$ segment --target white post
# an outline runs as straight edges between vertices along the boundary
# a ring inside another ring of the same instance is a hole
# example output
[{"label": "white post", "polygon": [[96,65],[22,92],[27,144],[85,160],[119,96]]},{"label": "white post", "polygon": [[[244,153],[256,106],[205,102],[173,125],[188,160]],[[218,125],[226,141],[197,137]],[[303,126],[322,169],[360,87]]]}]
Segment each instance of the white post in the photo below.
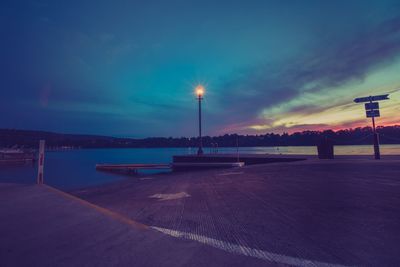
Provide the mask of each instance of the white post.
[{"label": "white post", "polygon": [[44,158],[45,144],[45,140],[40,140],[39,147],[39,152],[38,169],[37,184],[43,184],[43,176]]}]

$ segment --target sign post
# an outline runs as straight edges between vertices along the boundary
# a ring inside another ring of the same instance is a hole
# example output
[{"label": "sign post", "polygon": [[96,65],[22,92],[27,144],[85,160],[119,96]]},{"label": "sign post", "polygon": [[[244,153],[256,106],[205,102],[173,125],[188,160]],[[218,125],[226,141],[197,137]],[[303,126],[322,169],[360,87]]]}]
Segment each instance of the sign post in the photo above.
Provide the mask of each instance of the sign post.
[{"label": "sign post", "polygon": [[37,184],[43,184],[43,178],[44,160],[45,142],[45,140],[40,140],[39,145],[39,152],[38,169]]},{"label": "sign post", "polygon": [[376,115],[376,112],[377,111],[372,110],[371,115],[373,127],[374,145],[374,153],[375,159],[380,159],[379,139],[379,137],[377,131],[376,133],[375,118],[375,114],[378,118],[380,116],[379,111],[379,109]]},{"label": "sign post", "polygon": [[389,98],[388,99],[389,94],[385,94],[385,95],[362,97],[354,99],[355,104],[356,103],[361,103],[366,102],[368,103],[365,103],[366,117],[372,119],[373,131],[374,151],[374,155],[375,159],[380,159],[379,138],[379,136],[377,132],[376,133],[375,117],[380,117],[379,104],[379,102],[374,102],[372,101],[388,100]]}]

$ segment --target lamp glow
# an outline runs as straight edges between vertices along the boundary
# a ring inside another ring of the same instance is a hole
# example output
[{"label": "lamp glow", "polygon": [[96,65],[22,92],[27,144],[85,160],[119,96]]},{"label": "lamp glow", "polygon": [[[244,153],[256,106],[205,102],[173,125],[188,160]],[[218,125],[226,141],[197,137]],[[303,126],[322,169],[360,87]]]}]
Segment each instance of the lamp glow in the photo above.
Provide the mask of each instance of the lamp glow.
[{"label": "lamp glow", "polygon": [[198,85],[196,88],[196,93],[198,97],[202,97],[204,94],[205,90],[203,86],[202,85]]}]

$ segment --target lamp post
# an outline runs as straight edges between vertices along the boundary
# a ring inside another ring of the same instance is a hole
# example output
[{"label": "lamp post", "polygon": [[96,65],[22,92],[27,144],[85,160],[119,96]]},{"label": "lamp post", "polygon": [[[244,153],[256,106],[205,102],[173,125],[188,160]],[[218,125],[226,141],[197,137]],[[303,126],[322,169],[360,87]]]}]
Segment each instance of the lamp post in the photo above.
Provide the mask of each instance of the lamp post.
[{"label": "lamp post", "polygon": [[201,107],[201,102],[203,98],[204,92],[205,91],[203,86],[202,85],[198,85],[196,88],[196,93],[198,101],[198,107],[199,125],[199,146],[198,150],[197,155],[203,155],[203,151],[202,146],[203,148],[202,139],[202,130]]}]

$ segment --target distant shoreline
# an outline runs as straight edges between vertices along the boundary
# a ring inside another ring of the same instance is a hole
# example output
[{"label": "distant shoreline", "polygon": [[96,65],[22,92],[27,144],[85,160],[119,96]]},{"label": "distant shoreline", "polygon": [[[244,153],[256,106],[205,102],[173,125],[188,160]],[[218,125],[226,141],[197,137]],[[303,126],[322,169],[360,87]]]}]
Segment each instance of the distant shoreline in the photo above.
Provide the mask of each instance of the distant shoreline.
[{"label": "distant shoreline", "polygon": [[[73,148],[184,148],[197,147],[199,143],[199,137],[153,137],[141,139],[127,138],[122,138],[94,135],[65,134],[59,133],[39,131],[8,129],[0,129],[0,147],[12,147],[37,148],[39,140],[46,140],[46,146],[58,148],[64,147],[64,149]],[[281,134],[268,133],[256,135],[249,135],[227,134],[219,136],[206,136],[202,137],[203,146],[212,148],[229,147],[270,147],[305,146],[315,146],[322,140],[329,140],[334,145],[368,145],[372,144],[372,130],[369,126],[362,128],[358,128],[335,131],[330,130],[320,131],[306,131],[289,134],[285,133]],[[400,125],[377,127],[381,144],[400,144]]]}]

